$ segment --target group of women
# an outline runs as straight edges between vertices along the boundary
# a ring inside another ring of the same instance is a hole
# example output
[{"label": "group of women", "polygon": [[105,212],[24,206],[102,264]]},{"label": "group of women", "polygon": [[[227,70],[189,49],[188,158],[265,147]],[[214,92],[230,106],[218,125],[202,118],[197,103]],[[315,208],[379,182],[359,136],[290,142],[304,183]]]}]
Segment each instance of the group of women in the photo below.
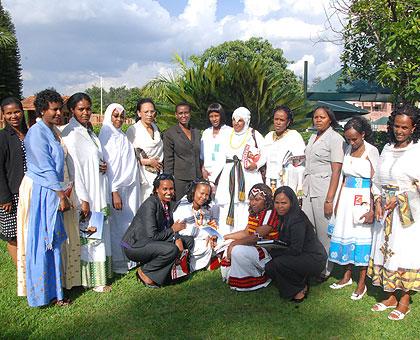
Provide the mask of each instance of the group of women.
[{"label": "group of women", "polygon": [[137,106],[138,121],[124,133],[121,129],[125,116],[125,109],[119,104],[108,105],[99,137],[94,134],[90,123],[91,101],[85,93],[76,93],[65,103],[73,116],[67,126],[60,128],[63,100],[57,92],[45,89],[36,96],[35,105],[40,120],[27,130],[20,101],[8,97],[0,104],[7,126],[0,133],[1,150],[0,235],[4,239],[18,272],[18,295],[26,295],[30,306],[40,306],[52,303],[66,305],[62,287],[69,289],[80,285],[98,292],[110,292],[109,279],[113,272],[123,274],[136,267],[137,279],[148,287],[155,288],[198,269],[221,267],[222,278],[233,290],[255,290],[274,283],[283,297],[301,302],[308,296],[310,276],[321,282],[328,279],[335,263],[346,267],[342,279],[330,285],[333,290],[352,285],[352,268],[360,267],[357,286],[350,298],[359,301],[367,292],[366,275],[389,295],[371,308],[375,312],[393,309],[388,318],[401,321],[409,311],[410,292],[420,290],[420,257],[415,255],[416,243],[420,237],[420,173],[414,161],[420,150],[418,142],[420,134],[418,109],[407,106],[396,109],[388,120],[388,143],[380,155],[373,144],[371,127],[363,117],[352,118],[344,127],[344,139],[336,130],[338,123],[329,107],[318,107],[313,114],[313,124],[316,130],[306,145],[298,132],[290,129],[294,116],[288,107],[280,106],[273,110],[273,130],[264,137],[250,126],[251,112],[241,106],[232,113],[232,127],[225,125],[225,116],[221,104],[210,104],[207,113],[211,126],[201,134],[190,125],[191,107],[186,103],[177,104],[175,113],[178,123],[162,135],[156,124],[156,110],[152,99],[141,99]]}]

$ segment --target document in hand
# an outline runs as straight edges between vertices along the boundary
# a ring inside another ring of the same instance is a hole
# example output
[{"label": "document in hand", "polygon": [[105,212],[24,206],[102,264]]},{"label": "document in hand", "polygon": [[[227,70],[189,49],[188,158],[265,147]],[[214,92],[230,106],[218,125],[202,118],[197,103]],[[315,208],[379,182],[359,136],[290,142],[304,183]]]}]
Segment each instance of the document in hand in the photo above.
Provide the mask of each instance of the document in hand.
[{"label": "document in hand", "polygon": [[214,250],[217,254],[222,252],[226,250],[229,245],[233,240],[229,239],[230,240],[224,240],[223,236],[215,229],[211,227],[207,226],[209,227],[203,227],[202,230],[206,231],[209,235],[210,237],[215,236],[217,237],[217,244]]},{"label": "document in hand", "polygon": [[[80,224],[80,229],[83,234],[83,236],[92,239],[102,239],[102,235],[104,219],[104,213],[100,212],[91,212],[91,216],[90,216],[89,220],[81,221]],[[89,227],[93,227],[96,228],[96,232],[90,233],[87,231]]]},{"label": "document in hand", "polygon": [[269,248],[288,248],[288,244],[280,240],[259,240],[261,241],[257,241],[257,246],[260,246],[268,249]]}]

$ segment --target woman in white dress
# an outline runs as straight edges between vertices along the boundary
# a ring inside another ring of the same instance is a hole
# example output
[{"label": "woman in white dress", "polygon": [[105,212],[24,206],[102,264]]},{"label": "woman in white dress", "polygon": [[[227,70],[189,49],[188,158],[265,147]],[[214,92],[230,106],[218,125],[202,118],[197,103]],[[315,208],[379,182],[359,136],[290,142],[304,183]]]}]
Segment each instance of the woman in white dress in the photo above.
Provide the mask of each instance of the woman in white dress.
[{"label": "woman in white dress", "polygon": [[[69,123],[62,131],[62,138],[68,150],[67,160],[70,178],[74,183],[74,187],[79,213],[79,224],[81,231],[81,261],[82,285],[87,288],[92,288],[97,292],[109,292],[112,288],[107,285],[107,279],[112,277],[112,269],[110,233],[108,220],[109,214],[109,202],[107,170],[107,165],[104,160],[101,142],[92,130],[90,122],[91,112],[91,99],[86,93],[76,93],[67,100],[67,107],[73,115]],[[93,213],[99,220],[94,225],[85,227]]]},{"label": "woman in white dress", "polygon": [[273,192],[280,186],[288,186],[292,188],[299,198],[303,195],[302,186],[303,181],[305,144],[301,135],[295,130],[289,129],[289,126],[293,124],[293,114],[288,107],[283,105],[275,108],[273,112],[273,119],[274,131],[270,131],[265,137],[265,144],[264,148],[267,160],[266,167],[266,175],[265,182],[271,188]]},{"label": "woman in white dress", "polygon": [[209,105],[207,110],[208,118],[212,126],[203,131],[201,139],[200,159],[202,160],[203,164],[202,171],[203,177],[213,183],[216,183],[217,178],[221,172],[225,163],[225,155],[223,151],[224,145],[229,138],[232,128],[229,126],[225,125],[225,114],[222,106],[218,103],[214,103]]},{"label": "woman in white dress", "polygon": [[260,183],[253,186],[249,193],[249,212],[248,223],[245,229],[224,236],[224,240],[232,240],[224,254],[221,264],[221,272],[223,281],[227,282],[232,290],[241,291],[251,291],[266,287],[270,284],[271,280],[265,273],[265,266],[272,258],[266,249],[256,246],[256,242],[261,238],[273,240],[278,239],[279,235],[278,230],[279,220],[277,212],[273,208],[273,199],[271,190],[265,183]]},{"label": "woman in white dress", "polygon": [[215,202],[220,208],[219,229],[220,233],[224,235],[236,231],[243,230],[247,224],[248,218],[248,201],[246,194],[254,185],[263,181],[259,170],[266,162],[263,148],[264,142],[263,136],[257,131],[249,127],[251,116],[250,111],[244,107],[239,107],[233,112],[232,117],[233,130],[225,144],[225,162],[220,178],[217,191],[215,197]]},{"label": "woman in white dress", "polygon": [[336,214],[335,225],[330,243],[329,256],[330,261],[346,267],[343,278],[329,287],[333,289],[340,289],[352,284],[352,272],[353,266],[360,267],[360,272],[357,288],[351,296],[351,300],[359,300],[365,295],[367,288],[365,283],[367,267],[371,250],[372,238],[372,224],[374,216],[373,197],[371,193],[372,178],[377,167],[379,153],[375,146],[368,143],[372,137],[372,132],[369,122],[362,117],[354,117],[344,126],[344,135],[349,145],[346,149],[342,169],[343,180],[335,210]]},{"label": "woman in white dress", "polygon": [[[407,106],[393,111],[388,121],[388,138],[390,143],[385,145],[380,157],[377,173],[374,178],[375,199],[376,217],[377,221],[373,230],[373,236],[372,251],[368,271],[368,275],[372,280],[373,285],[382,287],[387,294],[386,298],[372,307],[373,311],[383,311],[389,308],[396,308],[387,317],[392,320],[402,320],[410,311],[410,291],[420,291],[420,258],[419,254],[420,234],[420,168],[418,160],[420,153],[420,118],[419,109]],[[396,290],[400,290],[400,299],[396,295]]]},{"label": "woman in white dress", "polygon": [[181,235],[194,237],[194,246],[190,255],[190,271],[193,272],[205,268],[209,265],[213,252],[211,236],[204,228],[208,227],[217,228],[217,221],[210,208],[211,198],[211,188],[210,183],[206,180],[197,180],[191,184],[187,195],[180,200],[173,214],[174,221],[186,222],[186,228],[178,232]]},{"label": "woman in white dress", "polygon": [[110,192],[112,196],[112,205],[109,218],[109,222],[111,233],[112,265],[113,272],[120,274],[125,274],[129,270],[135,267],[136,263],[128,260],[126,256],[122,253],[121,242],[122,238],[135,215],[140,205],[140,179],[138,166],[133,147],[125,135],[121,130],[122,125],[125,119],[125,109],[119,104],[113,103],[108,106],[105,112],[103,126],[100,132],[99,137],[103,150],[104,159],[108,166],[107,173]]},{"label": "woman in white dress", "polygon": [[126,133],[128,140],[131,142],[135,149],[136,155],[139,161],[139,165],[141,185],[141,196],[140,203],[143,203],[151,194],[153,190],[153,181],[156,177],[158,173],[162,171],[163,151],[163,143],[160,132],[157,126],[154,122],[156,117],[156,110],[153,101],[149,98],[143,98],[137,104],[137,113],[139,120],[133,125],[129,127]]}]

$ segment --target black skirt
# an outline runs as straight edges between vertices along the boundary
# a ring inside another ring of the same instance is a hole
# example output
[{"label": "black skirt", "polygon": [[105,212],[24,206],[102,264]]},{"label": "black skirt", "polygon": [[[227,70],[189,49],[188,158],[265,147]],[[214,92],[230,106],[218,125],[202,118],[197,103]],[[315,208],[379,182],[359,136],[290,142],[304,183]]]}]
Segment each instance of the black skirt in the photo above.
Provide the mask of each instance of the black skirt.
[{"label": "black skirt", "polygon": [[13,194],[12,201],[12,208],[10,213],[6,212],[5,210],[0,207],[0,239],[7,241],[11,241],[16,240],[17,232],[17,208],[19,196],[17,193]]}]

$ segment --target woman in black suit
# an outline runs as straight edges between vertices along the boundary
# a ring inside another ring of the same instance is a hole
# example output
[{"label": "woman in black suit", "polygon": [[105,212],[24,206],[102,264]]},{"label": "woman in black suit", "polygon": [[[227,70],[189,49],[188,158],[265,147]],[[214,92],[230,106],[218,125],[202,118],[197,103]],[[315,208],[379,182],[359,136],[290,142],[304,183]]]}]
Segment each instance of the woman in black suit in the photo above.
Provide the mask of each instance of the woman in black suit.
[{"label": "woman in black suit", "polygon": [[185,103],[181,103],[176,106],[176,111],[175,115],[178,121],[178,124],[169,128],[164,134],[163,144],[164,152],[164,173],[172,174],[175,178],[175,193],[177,202],[186,194],[186,189],[189,184],[197,178],[201,178],[200,153],[200,144],[201,138],[199,130],[191,127],[189,122],[191,117],[191,108],[189,104]]},{"label": "woman in black suit", "polygon": [[295,193],[289,186],[282,186],[275,191],[274,196],[274,206],[279,216],[280,223],[279,232],[279,239],[288,244],[288,248],[268,250],[273,259],[265,265],[266,274],[272,279],[279,290],[281,296],[296,302],[302,302],[308,291],[308,280],[309,276],[313,276],[317,277],[323,270],[327,259],[327,255],[323,246],[316,235],[312,224],[300,207]]},{"label": "woman in black suit", "polygon": [[26,170],[25,150],[23,140],[27,132],[27,128],[24,117],[22,104],[18,99],[11,97],[3,99],[0,105],[6,125],[4,129],[0,131],[0,238],[7,241],[7,249],[16,266],[17,260],[17,245],[16,241],[17,231],[17,207],[19,195],[19,187]]},{"label": "woman in black suit", "polygon": [[177,233],[185,228],[186,224],[182,221],[173,222],[173,212],[175,204],[173,200],[174,194],[174,179],[172,175],[164,174],[159,174],[153,182],[153,194],[143,202],[124,236],[121,244],[126,255],[130,260],[141,263],[141,267],[138,268],[136,274],[138,279],[149,288],[157,288],[168,281],[170,277],[170,271],[175,261],[181,252],[186,248],[190,251],[193,247],[193,237],[187,236],[181,236]]}]

